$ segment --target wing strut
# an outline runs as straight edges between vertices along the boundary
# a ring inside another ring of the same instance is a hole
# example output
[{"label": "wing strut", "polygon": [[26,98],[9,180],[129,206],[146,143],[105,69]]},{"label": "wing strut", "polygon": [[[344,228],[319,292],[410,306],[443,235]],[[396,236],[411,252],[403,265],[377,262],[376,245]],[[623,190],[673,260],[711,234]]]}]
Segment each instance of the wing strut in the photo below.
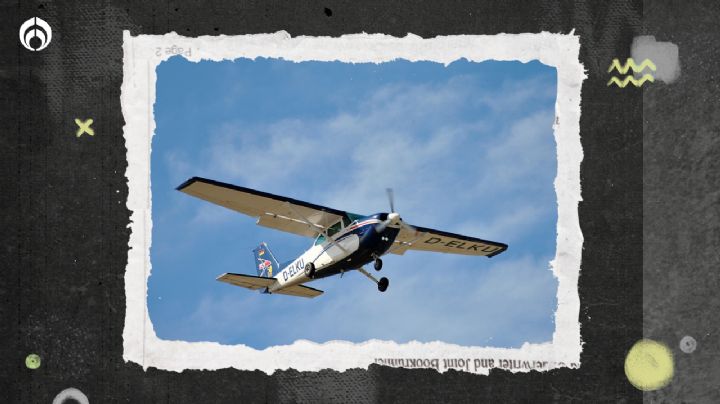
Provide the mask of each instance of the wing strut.
[{"label": "wing strut", "polygon": [[349,251],[340,245],[340,243],[336,243],[334,238],[328,235],[326,229],[319,230],[319,226],[311,222],[298,211],[294,207],[291,203],[285,202],[285,205],[288,207],[316,232],[318,235],[322,235],[333,244],[340,248],[344,253],[349,254]]},{"label": "wing strut", "polygon": [[297,210],[296,211],[295,207],[287,201],[283,203],[287,207],[294,213],[301,218],[303,222],[309,226],[315,232],[319,234],[325,234],[323,230],[319,230],[320,226],[316,224],[311,222],[303,215]]}]

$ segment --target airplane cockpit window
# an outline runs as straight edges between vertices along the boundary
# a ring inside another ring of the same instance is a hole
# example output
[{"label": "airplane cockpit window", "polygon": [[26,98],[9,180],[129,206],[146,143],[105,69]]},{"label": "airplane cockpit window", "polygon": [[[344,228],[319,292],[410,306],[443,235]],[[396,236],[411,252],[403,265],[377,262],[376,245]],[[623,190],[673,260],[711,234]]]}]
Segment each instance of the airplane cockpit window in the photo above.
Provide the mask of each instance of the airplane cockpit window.
[{"label": "airplane cockpit window", "polygon": [[342,229],[341,221],[338,221],[338,222],[330,226],[326,231],[329,236],[332,236],[337,233]]},{"label": "airplane cockpit window", "polygon": [[[336,234],[343,229],[343,224],[342,220],[341,220],[332,225],[326,229],[326,233],[331,237]],[[317,245],[323,243],[326,239],[324,235],[320,234],[316,239],[314,245]]]}]

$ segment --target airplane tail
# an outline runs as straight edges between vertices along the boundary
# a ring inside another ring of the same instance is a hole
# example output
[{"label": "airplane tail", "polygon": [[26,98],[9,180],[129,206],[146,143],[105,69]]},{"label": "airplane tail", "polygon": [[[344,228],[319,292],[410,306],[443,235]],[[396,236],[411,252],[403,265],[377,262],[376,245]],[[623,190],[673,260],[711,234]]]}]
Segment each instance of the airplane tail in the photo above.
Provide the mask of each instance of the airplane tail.
[{"label": "airplane tail", "polygon": [[269,248],[266,243],[262,242],[258,247],[253,250],[257,275],[261,277],[273,278],[281,269],[279,263]]}]

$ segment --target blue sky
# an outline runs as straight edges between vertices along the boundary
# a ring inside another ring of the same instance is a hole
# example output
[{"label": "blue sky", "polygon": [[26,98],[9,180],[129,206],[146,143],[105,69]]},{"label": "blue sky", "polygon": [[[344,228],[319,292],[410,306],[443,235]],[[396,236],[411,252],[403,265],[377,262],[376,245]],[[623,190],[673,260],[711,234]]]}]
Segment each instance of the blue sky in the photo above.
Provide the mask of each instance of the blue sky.
[{"label": "blue sky", "polygon": [[[319,342],[342,340],[361,342],[372,338],[397,341],[442,341],[464,345],[519,347],[524,342],[547,342],[553,338],[557,282],[548,265],[555,254],[557,207],[554,185],[557,163],[552,129],[556,87],[556,70],[540,63],[458,61],[446,67],[438,63],[397,61],[380,64],[349,64],[337,62],[293,62],[271,59],[195,63],[176,57],[159,65],[151,164],[153,222],[148,307],[157,334],[162,339],[244,344],[260,349],[301,339]],[[412,251],[402,256],[386,255],[381,275],[390,278],[389,290],[383,294],[361,274],[355,272],[310,283],[326,293],[315,299],[260,294],[214,280],[224,272],[255,274],[251,250],[264,240],[280,261],[293,259],[312,244],[310,239],[257,226],[254,219],[175,191],[176,187],[191,176],[201,176],[361,214],[389,211],[384,188],[394,187],[396,209],[408,223],[508,243],[508,251],[491,259]]]}]

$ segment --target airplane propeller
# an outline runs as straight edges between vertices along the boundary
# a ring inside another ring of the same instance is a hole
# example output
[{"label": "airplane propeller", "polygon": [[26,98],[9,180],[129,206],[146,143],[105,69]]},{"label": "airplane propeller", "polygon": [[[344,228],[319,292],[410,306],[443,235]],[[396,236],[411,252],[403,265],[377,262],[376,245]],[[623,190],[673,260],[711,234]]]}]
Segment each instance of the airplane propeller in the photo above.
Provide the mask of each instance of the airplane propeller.
[{"label": "airplane propeller", "polygon": [[391,210],[391,212],[395,212],[394,205],[394,192],[392,188],[386,188],[386,191],[388,198]]},{"label": "airplane propeller", "polygon": [[379,233],[385,230],[385,229],[389,224],[398,225],[407,229],[413,232],[417,230],[412,226],[404,222],[400,217],[399,213],[395,212],[394,201],[394,192],[392,188],[386,188],[386,192],[388,197],[391,213],[389,213],[386,220],[376,225],[375,229]]}]

